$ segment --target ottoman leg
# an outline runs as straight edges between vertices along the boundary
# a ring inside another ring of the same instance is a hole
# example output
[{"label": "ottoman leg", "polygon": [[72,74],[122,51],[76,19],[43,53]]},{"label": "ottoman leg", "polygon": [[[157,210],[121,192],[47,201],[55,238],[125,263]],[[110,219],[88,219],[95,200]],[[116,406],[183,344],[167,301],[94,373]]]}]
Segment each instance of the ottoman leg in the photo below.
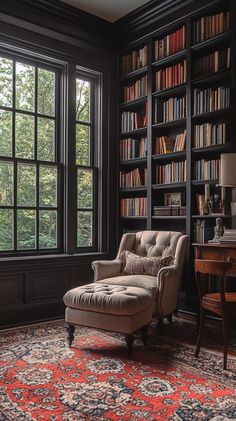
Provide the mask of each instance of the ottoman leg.
[{"label": "ottoman leg", "polygon": [[125,339],[128,349],[128,357],[131,358],[132,351],[133,347],[134,338],[132,334],[128,334],[130,335],[126,335]]},{"label": "ottoman leg", "polygon": [[68,323],[67,328],[68,335],[67,338],[69,346],[70,348],[74,339],[74,334],[75,326],[73,325],[69,325]]},{"label": "ottoman leg", "polygon": [[146,346],[147,344],[147,337],[148,325],[147,325],[143,327],[142,330],[142,340],[144,345]]}]

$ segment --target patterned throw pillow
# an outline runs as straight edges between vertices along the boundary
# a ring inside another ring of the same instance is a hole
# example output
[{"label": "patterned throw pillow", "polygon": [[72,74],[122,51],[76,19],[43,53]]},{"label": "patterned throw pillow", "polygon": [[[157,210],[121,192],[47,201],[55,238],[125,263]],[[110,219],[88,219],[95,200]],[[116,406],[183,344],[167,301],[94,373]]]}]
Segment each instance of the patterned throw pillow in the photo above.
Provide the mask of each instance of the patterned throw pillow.
[{"label": "patterned throw pillow", "polygon": [[172,256],[158,257],[142,257],[128,251],[124,251],[123,254],[122,259],[124,263],[124,267],[123,272],[128,275],[137,274],[142,274],[156,276],[161,268],[173,264],[174,259]]}]

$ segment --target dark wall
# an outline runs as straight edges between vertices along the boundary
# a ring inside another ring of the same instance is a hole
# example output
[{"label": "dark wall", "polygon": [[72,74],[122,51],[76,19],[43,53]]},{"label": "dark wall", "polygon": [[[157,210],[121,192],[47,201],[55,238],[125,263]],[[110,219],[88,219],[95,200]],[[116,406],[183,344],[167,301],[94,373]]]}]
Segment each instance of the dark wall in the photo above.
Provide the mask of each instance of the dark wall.
[{"label": "dark wall", "polygon": [[64,292],[71,288],[91,281],[93,277],[91,266],[91,261],[113,256],[116,246],[115,240],[116,234],[116,227],[114,223],[116,212],[116,178],[114,177],[116,165],[116,104],[114,100],[116,93],[116,60],[112,40],[112,25],[101,19],[79,11],[56,0],[8,0],[0,3],[0,46],[11,44],[17,47],[47,55],[61,60],[68,63],[68,70],[73,69],[76,64],[102,73],[103,80],[102,105],[103,109],[102,134],[103,168],[102,174],[103,210],[103,219],[102,224],[103,238],[101,252],[91,255],[61,255],[46,257],[38,257],[6,259],[0,259],[0,327],[4,327],[64,316],[64,308],[62,297]]}]

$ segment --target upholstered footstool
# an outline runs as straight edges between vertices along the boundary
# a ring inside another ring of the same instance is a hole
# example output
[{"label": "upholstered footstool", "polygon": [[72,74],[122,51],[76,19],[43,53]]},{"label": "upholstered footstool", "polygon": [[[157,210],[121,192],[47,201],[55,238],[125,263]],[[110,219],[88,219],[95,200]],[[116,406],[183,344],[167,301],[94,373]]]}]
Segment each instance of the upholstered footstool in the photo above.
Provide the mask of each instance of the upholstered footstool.
[{"label": "upholstered footstool", "polygon": [[144,344],[146,343],[146,335],[147,327],[152,319],[152,297],[150,292],[142,288],[128,286],[108,285],[101,283],[93,283],[72,289],[64,295],[64,302],[67,307],[65,313],[65,319],[67,323],[68,339],[69,347],[74,339],[74,333],[75,325],[79,325],[113,331],[125,334],[128,348],[129,358],[131,355],[134,338],[133,333],[142,328],[142,336]]}]

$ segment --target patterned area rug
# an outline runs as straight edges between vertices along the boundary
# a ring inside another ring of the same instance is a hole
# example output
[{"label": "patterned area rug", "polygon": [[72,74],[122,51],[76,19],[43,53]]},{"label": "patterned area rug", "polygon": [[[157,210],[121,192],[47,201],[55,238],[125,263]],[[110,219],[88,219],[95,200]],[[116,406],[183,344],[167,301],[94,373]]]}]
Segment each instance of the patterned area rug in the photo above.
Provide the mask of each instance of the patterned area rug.
[{"label": "patterned area rug", "polygon": [[[0,420],[23,421],[39,420],[44,421],[116,420],[145,421],[188,421],[209,420],[213,421],[236,420],[236,357],[231,353],[227,370],[222,370],[222,353],[203,348],[198,359],[194,358],[194,347],[191,343],[191,337],[195,337],[193,324],[186,321],[175,321],[172,325],[166,326],[158,333],[151,328],[148,347],[145,349],[139,337],[135,341],[132,361],[128,359],[123,335],[77,327],[75,340],[71,349],[67,347],[64,322],[55,322],[3,332],[0,338]],[[184,338],[188,340],[189,344],[183,342]]]}]

